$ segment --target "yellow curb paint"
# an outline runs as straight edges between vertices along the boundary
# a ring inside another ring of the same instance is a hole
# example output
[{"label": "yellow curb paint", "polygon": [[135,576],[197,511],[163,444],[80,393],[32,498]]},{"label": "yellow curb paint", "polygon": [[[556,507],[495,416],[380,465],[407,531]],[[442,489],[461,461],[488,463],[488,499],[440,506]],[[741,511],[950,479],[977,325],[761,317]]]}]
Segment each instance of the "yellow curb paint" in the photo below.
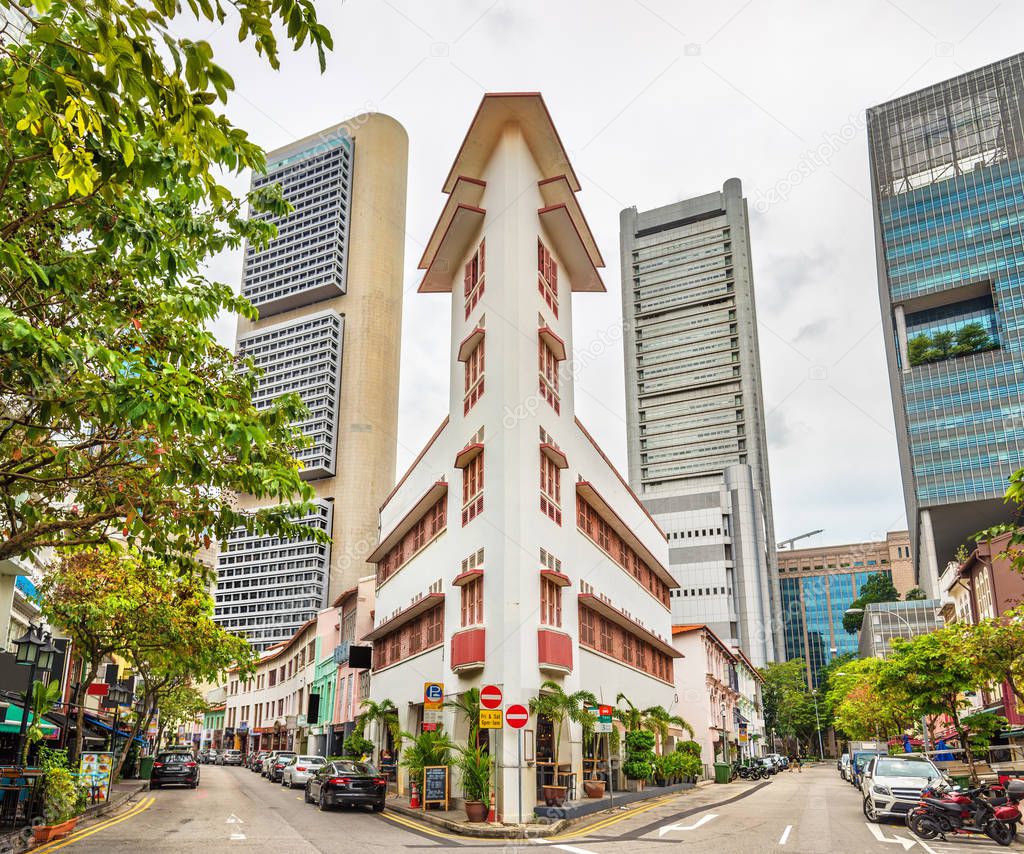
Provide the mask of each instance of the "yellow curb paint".
[{"label": "yellow curb paint", "polygon": [[93,827],[72,833],[69,837],[42,846],[33,850],[33,854],[47,854],[73,844],[78,841],[136,816],[147,810],[155,801],[154,796],[144,799],[137,805],[124,814],[104,821]]}]

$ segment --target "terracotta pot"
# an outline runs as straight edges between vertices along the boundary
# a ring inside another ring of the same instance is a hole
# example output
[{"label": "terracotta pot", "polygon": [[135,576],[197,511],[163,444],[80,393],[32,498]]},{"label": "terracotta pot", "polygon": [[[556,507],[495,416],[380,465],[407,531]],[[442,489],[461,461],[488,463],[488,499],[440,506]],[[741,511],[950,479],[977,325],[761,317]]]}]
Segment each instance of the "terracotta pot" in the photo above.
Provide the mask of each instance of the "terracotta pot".
[{"label": "terracotta pot", "polygon": [[488,810],[482,801],[467,801],[464,802],[464,806],[467,816],[467,821],[472,822],[486,822]]},{"label": "terracotta pot", "polygon": [[564,804],[567,792],[567,787],[563,786],[549,785],[543,785],[543,796],[547,806],[561,806]]},{"label": "terracotta pot", "polygon": [[70,833],[75,827],[79,818],[77,816],[62,823],[53,825],[37,825],[32,828],[33,836],[36,843],[43,843],[63,837]]},{"label": "terracotta pot", "polygon": [[583,786],[586,797],[596,799],[603,798],[605,793],[605,780],[583,780]]}]

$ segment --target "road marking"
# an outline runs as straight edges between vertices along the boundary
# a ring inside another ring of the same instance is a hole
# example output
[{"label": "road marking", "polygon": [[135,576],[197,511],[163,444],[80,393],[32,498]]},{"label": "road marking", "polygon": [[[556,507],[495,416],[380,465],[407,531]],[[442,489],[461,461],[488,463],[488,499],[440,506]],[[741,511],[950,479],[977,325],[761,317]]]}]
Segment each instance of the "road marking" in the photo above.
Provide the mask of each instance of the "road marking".
[{"label": "road marking", "polygon": [[229,837],[230,841],[245,841],[246,837],[243,833],[239,832],[235,832]]},{"label": "road marking", "polygon": [[231,814],[226,821],[227,824],[243,824],[243,821],[233,814]]},{"label": "road marking", "polygon": [[549,841],[576,839],[589,836],[593,832],[607,827],[655,808],[678,796],[673,794],[664,796],[646,805],[626,811],[619,815],[608,818],[593,824],[581,828],[577,831],[569,832],[550,837]]},{"label": "road marking", "polygon": [[787,825],[782,834],[779,840],[778,844],[781,846],[786,844],[788,840],[790,833],[792,829],[792,825]]},{"label": "road marking", "polygon": [[441,838],[450,839],[464,839],[467,837],[440,832],[429,826],[386,811],[379,814],[383,818],[411,829],[424,833]]},{"label": "road marking", "polygon": [[903,846],[904,850],[908,850],[918,843],[914,840],[908,839],[904,837],[896,835],[891,839],[886,837],[882,829],[876,824],[866,822],[865,823],[877,841],[882,842],[899,844]]},{"label": "road marking", "polygon": [[685,831],[694,830],[711,821],[717,817],[717,814],[709,814],[704,816],[694,823],[690,825],[680,825],[672,824],[659,828],[658,834],[659,838],[671,831]]},{"label": "road marking", "polygon": [[63,848],[85,838],[136,816],[148,809],[155,801],[156,797],[149,797],[142,800],[123,815],[108,819],[93,827],[73,833],[67,838],[34,849],[34,854],[43,854]]}]

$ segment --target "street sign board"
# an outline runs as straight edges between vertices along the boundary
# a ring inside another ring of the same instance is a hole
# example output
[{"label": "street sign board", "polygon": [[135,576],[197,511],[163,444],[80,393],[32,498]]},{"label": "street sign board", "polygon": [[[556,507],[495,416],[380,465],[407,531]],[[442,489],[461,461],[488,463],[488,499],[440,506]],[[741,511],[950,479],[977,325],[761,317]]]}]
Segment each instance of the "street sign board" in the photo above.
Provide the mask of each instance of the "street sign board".
[{"label": "street sign board", "polygon": [[606,722],[598,721],[594,726],[594,732],[599,734],[604,733],[611,733],[613,728],[611,722]]},{"label": "street sign board", "polygon": [[110,685],[106,683],[92,683],[87,688],[86,695],[93,696],[106,696],[110,690]]},{"label": "street sign board", "polygon": [[480,729],[501,729],[503,725],[501,709],[480,709]]},{"label": "street sign board", "polygon": [[440,710],[443,706],[444,684],[437,682],[426,682],[424,685],[424,710]]},{"label": "street sign board", "polygon": [[507,707],[505,714],[505,720],[507,725],[512,728],[517,729],[524,727],[528,720],[529,716],[529,711],[522,705],[518,704],[514,704]]},{"label": "street sign board", "polygon": [[739,741],[742,743],[746,743],[748,740],[748,724],[743,722],[739,723]]},{"label": "street sign board", "polygon": [[490,710],[498,709],[501,705],[503,697],[501,689],[493,685],[488,685],[480,690],[480,704],[482,708]]},{"label": "street sign board", "polygon": [[602,717],[611,717],[613,712],[612,706],[608,705],[598,705],[598,715]]},{"label": "street sign board", "polygon": [[443,722],[442,718],[443,714],[442,710],[438,709],[424,709],[423,718],[424,723],[439,724]]}]

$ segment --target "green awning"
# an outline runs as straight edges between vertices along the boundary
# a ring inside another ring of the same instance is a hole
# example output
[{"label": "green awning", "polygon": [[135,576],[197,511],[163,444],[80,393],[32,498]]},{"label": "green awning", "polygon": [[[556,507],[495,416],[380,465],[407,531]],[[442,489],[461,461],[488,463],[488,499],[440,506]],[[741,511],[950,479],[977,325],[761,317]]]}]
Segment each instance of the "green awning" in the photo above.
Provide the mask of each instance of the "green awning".
[{"label": "green awning", "polygon": [[[4,720],[0,725],[0,733],[19,733],[22,720],[22,708],[12,703],[6,708],[6,716]],[[59,733],[59,727],[45,720],[45,717],[41,723],[41,727],[45,737],[52,737]],[[29,725],[34,721],[34,716],[29,712]]]}]

